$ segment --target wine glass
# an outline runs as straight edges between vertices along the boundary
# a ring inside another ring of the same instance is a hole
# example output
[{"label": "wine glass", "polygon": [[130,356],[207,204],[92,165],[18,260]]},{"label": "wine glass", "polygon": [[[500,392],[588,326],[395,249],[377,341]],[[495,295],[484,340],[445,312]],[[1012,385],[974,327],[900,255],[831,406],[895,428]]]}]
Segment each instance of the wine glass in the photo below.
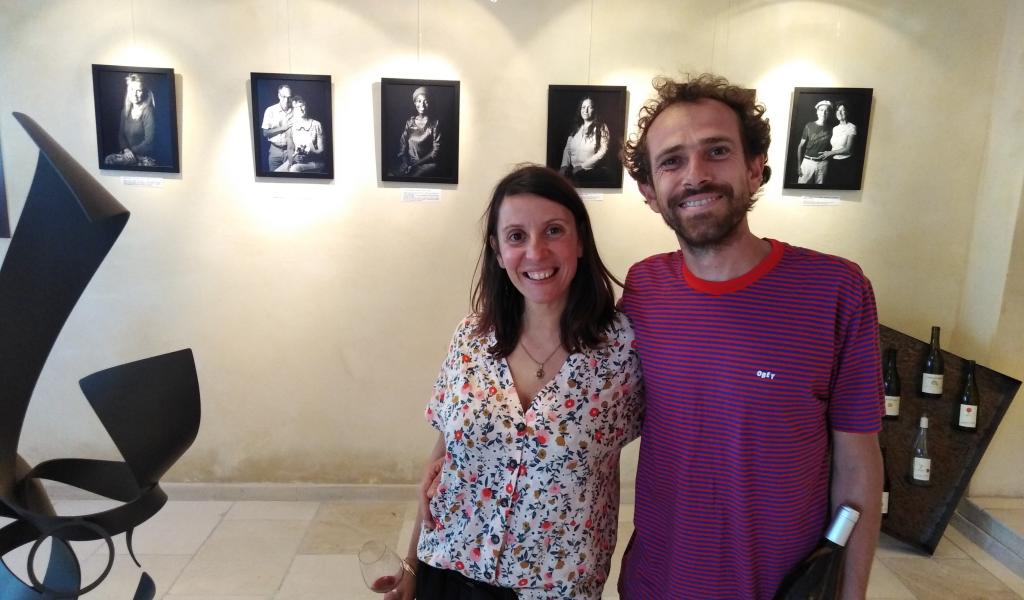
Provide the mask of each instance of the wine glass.
[{"label": "wine glass", "polygon": [[385,544],[378,540],[370,540],[365,543],[358,553],[361,572],[365,583],[371,591],[382,594],[397,589],[405,573],[412,570],[407,563]]}]

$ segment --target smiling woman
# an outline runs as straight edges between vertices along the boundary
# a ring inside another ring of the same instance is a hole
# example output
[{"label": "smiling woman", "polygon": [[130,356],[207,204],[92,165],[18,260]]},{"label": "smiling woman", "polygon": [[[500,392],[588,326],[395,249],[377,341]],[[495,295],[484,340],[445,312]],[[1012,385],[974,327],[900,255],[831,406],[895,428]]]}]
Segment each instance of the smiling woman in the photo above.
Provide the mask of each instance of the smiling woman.
[{"label": "smiling woman", "polygon": [[[609,571],[617,527],[619,450],[637,436],[642,418],[642,388],[630,321],[615,310],[611,276],[598,255],[586,209],[571,183],[551,168],[524,165],[498,183],[486,212],[486,225],[474,296],[474,312],[457,327],[425,414],[440,434],[428,464],[440,463],[440,484],[433,499],[419,508],[425,527],[413,535],[408,562],[418,564],[417,574],[397,596],[423,600],[447,598],[599,598]],[[428,470],[424,480],[431,481],[434,471]]]}]

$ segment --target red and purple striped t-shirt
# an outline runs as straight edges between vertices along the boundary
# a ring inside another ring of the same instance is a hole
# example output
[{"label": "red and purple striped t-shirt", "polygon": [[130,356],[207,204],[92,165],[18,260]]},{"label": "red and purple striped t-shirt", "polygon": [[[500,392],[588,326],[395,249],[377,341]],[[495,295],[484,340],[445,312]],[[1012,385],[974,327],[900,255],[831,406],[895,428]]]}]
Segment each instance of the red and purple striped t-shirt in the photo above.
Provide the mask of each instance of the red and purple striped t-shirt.
[{"label": "red and purple striped t-shirt", "polygon": [[687,271],[681,252],[653,256],[630,268],[621,305],[634,324],[648,399],[636,483],[635,536],[623,567],[626,598],[771,598],[785,573],[815,546],[827,521],[830,470],[829,431],[868,433],[879,431],[883,403],[876,308],[871,287],[858,266],[846,260],[771,240],[772,252],[747,275],[725,282],[702,281]]}]

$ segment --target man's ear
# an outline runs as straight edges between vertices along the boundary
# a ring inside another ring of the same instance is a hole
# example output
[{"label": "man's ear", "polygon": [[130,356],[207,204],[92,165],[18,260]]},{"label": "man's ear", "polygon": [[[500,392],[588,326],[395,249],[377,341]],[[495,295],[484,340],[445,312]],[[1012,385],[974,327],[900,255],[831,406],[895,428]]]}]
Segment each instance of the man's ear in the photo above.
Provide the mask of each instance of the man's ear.
[{"label": "man's ear", "polygon": [[660,213],[660,209],[656,200],[656,197],[654,189],[652,185],[648,183],[642,183],[638,182],[638,188],[645,200],[645,202],[650,209],[656,213]]},{"label": "man's ear", "polygon": [[752,157],[748,162],[748,177],[749,193],[753,194],[764,184],[764,172],[766,160],[766,156],[762,154]]},{"label": "man's ear", "polygon": [[496,260],[500,268],[505,269],[505,266],[502,259],[497,242],[493,235],[488,238],[489,244],[496,257]]}]

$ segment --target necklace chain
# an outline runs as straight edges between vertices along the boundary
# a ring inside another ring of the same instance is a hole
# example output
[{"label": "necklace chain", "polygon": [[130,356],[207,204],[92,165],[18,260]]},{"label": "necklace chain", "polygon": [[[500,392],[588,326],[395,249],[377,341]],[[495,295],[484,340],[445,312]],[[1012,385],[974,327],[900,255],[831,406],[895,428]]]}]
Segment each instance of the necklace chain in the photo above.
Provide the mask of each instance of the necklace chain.
[{"label": "necklace chain", "polygon": [[530,359],[537,364],[537,370],[535,373],[536,379],[541,379],[544,377],[545,373],[544,367],[547,363],[561,347],[559,343],[551,352],[543,362],[536,360],[526,347],[524,342],[520,342],[520,346]]}]

